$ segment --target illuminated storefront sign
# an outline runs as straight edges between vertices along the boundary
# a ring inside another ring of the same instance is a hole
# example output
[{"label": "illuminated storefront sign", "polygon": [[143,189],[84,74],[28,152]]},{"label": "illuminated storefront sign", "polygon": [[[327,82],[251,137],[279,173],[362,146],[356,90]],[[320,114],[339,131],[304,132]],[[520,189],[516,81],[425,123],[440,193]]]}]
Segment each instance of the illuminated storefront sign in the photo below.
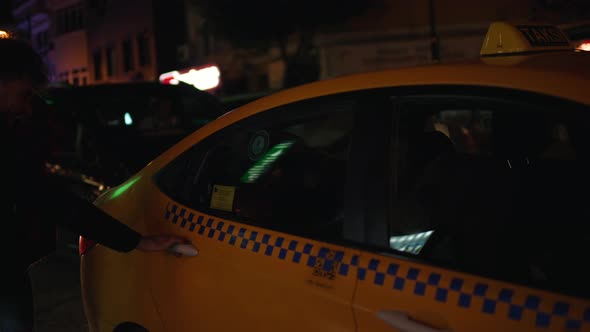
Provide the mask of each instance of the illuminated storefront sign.
[{"label": "illuminated storefront sign", "polygon": [[161,74],[159,77],[159,81],[164,84],[178,85],[180,81],[191,85],[200,90],[210,90],[219,86],[220,82],[220,72],[218,67],[214,65],[197,68],[193,68],[180,71],[173,71]]},{"label": "illuminated storefront sign", "polygon": [[590,41],[586,41],[581,43],[576,47],[576,49],[584,51],[590,51]]}]

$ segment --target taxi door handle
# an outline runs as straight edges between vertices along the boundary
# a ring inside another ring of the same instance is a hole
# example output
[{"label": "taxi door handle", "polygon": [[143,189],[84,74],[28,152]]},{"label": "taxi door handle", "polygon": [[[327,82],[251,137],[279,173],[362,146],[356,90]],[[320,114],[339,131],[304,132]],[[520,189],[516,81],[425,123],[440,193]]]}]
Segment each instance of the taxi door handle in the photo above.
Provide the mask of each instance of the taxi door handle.
[{"label": "taxi door handle", "polygon": [[172,253],[178,254],[186,256],[197,256],[199,252],[198,251],[195,247],[189,244],[177,244],[172,246],[168,249],[168,250]]},{"label": "taxi door handle", "polygon": [[391,326],[398,330],[402,332],[450,332],[450,330],[442,330],[430,327],[425,325],[410,318],[406,313],[398,311],[381,311],[376,314],[380,319],[384,321]]}]

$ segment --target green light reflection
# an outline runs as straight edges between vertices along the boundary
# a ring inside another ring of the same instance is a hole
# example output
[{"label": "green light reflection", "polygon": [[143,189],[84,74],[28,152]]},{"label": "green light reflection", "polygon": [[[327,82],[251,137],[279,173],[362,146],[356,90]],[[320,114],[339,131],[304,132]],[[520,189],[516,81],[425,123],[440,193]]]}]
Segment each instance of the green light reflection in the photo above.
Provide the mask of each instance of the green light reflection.
[{"label": "green light reflection", "polygon": [[295,142],[293,141],[287,141],[278,144],[269,149],[264,156],[263,156],[253,165],[246,172],[239,180],[243,183],[255,183],[257,180],[259,178],[269,170],[272,166]]},{"label": "green light reflection", "polygon": [[114,199],[120,196],[134,185],[141,177],[139,176],[129,180],[114,190],[110,197],[110,199]]}]

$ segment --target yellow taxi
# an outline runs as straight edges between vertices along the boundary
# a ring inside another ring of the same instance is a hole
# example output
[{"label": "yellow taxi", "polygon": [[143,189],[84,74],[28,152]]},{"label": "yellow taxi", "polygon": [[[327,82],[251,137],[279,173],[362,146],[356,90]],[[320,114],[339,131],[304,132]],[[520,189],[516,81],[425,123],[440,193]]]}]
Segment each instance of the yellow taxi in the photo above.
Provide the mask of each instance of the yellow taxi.
[{"label": "yellow taxi", "polygon": [[121,254],[81,239],[81,274],[84,305],[91,331],[418,331],[423,332],[446,331],[590,331],[590,271],[586,262],[590,240],[590,206],[586,197],[590,182],[590,54],[573,50],[561,30],[548,25],[517,25],[500,22],[491,25],[477,60],[460,64],[445,64],[367,73],[322,81],[276,93],[231,111],[182,140],[120,186],[107,191],[95,204],[143,234],[173,233],[189,238],[195,250],[177,249],[186,255],[132,253]]}]

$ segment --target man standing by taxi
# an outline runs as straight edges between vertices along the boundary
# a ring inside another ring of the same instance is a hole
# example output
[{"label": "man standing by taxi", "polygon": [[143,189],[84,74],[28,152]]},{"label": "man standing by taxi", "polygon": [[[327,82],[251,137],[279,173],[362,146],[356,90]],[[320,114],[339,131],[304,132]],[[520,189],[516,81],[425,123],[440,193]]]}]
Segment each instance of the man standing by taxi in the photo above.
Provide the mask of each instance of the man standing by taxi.
[{"label": "man standing by taxi", "polygon": [[2,282],[0,286],[0,332],[32,331],[32,297],[25,270],[32,262],[34,243],[28,243],[27,238],[34,226],[29,217],[32,212],[45,222],[58,223],[72,231],[112,249],[122,252],[129,252],[135,249],[143,251],[164,251],[175,244],[187,242],[184,239],[170,235],[143,236],[97,208],[92,204],[53,184],[44,175],[41,143],[48,138],[42,136],[40,129],[44,124],[38,123],[34,107],[37,92],[45,86],[46,79],[43,61],[27,44],[12,39],[0,39],[0,181],[4,198],[0,200],[0,251]]}]

